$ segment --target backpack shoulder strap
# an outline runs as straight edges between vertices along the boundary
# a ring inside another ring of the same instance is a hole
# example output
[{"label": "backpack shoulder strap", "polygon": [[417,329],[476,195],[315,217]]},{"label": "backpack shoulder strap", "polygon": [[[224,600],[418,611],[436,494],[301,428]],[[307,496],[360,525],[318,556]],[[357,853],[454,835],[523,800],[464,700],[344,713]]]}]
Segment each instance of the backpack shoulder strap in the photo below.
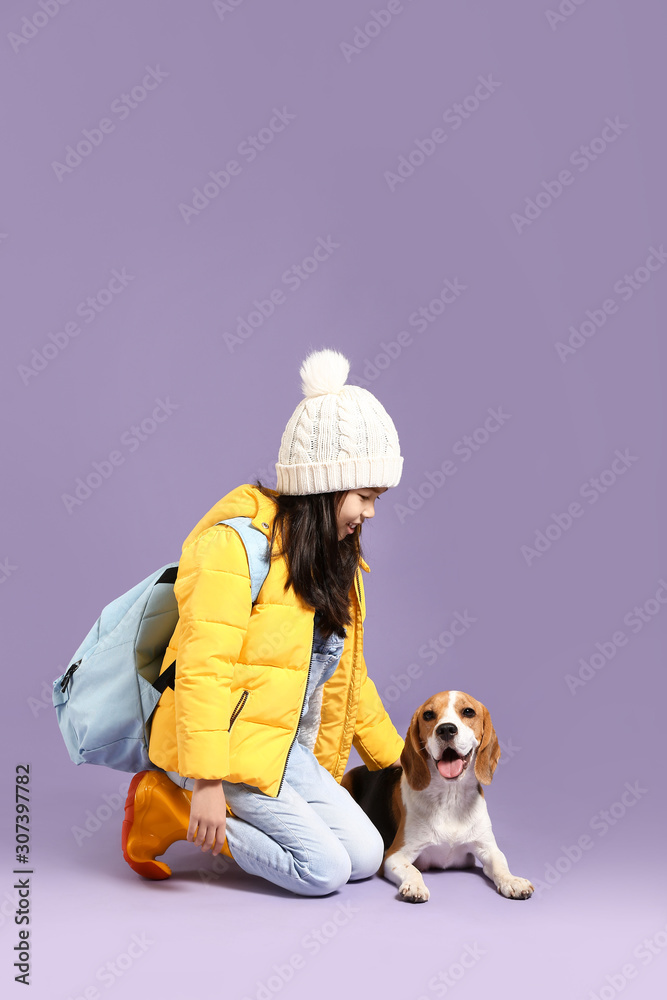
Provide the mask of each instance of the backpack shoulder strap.
[{"label": "backpack shoulder strap", "polygon": [[247,516],[236,516],[215,523],[229,525],[237,531],[245,545],[250,570],[252,602],[255,602],[268,573],[270,564],[269,555],[269,544],[265,535],[252,525],[252,519]]},{"label": "backpack shoulder strap", "polygon": [[[216,523],[227,524],[234,528],[239,534],[245,546],[250,570],[252,603],[254,603],[268,573],[270,564],[268,539],[264,536],[262,532],[252,526],[251,517],[237,516]],[[161,694],[168,687],[175,687],[175,659],[158,677],[151,685]],[[168,572],[173,574],[172,585],[176,577],[176,569],[169,567]]]}]

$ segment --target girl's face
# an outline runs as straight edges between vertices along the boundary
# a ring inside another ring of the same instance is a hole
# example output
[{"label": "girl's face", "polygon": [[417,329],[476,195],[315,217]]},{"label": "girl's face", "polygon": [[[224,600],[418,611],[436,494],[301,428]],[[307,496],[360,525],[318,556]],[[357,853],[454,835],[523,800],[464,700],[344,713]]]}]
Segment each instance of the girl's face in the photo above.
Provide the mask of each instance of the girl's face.
[{"label": "girl's face", "polygon": [[[337,517],[338,536],[339,542],[356,530],[356,525],[362,524],[367,518],[375,516],[374,505],[377,497],[386,491],[388,487],[381,488],[365,488],[348,491],[339,509]],[[355,525],[354,530],[349,526]]]}]

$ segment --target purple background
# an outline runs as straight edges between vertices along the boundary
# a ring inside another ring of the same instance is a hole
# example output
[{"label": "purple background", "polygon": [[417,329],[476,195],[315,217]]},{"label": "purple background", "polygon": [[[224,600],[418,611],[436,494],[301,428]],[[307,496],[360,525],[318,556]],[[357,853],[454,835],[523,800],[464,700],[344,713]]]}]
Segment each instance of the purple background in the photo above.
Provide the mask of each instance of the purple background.
[{"label": "purple background", "polygon": [[[38,0],[10,1],[2,8],[3,182],[0,245],[5,320],[2,587],[4,653],[3,800],[2,978],[14,991],[13,784],[15,763],[32,765],[32,997],[144,996],[156,986],[171,995],[334,997],[347,989],[409,1000],[439,996],[658,997],[667,972],[663,794],[666,588],[664,427],[664,264],[651,253],[666,241],[664,55],[667,13],[660,1],[562,3],[571,13],[549,24],[549,2],[405,2],[367,44],[358,32],[387,3],[238,0],[228,12],[209,3],[72,1],[44,19]],[[365,648],[368,667],[400,732],[422,700],[440,689],[463,688],[489,706],[504,753],[486,797],[496,836],[512,870],[539,886],[529,902],[504,900],[486,879],[469,872],[431,872],[428,906],[401,904],[392,885],[376,877],[320,899],[297,898],[181,841],[166,852],[173,878],[156,884],[137,878],[120,855],[122,804],[131,774],[71,765],[51,705],[51,685],[106,603],[179,554],[183,538],[218,498],[258,474],[273,487],[280,436],[301,395],[298,367],[309,349],[337,347],[395,420],[405,461],[402,482],[382,498],[362,537],[368,562]],[[181,207],[233,158],[241,171],[187,222]],[[71,512],[62,499],[115,450],[123,461]],[[476,621],[430,665],[418,651],[448,627],[457,612]],[[59,179],[55,164],[105,117],[115,127]],[[153,942],[116,980],[100,982],[96,971],[124,954],[134,933]],[[250,336],[231,345],[228,336],[276,288],[284,298]],[[572,691],[566,679],[620,630],[627,641]],[[283,276],[310,255],[321,237],[338,245],[295,289]],[[387,178],[437,127],[445,138],[392,189]],[[508,418],[465,461],[458,445],[500,407]],[[556,347],[612,299],[605,322],[562,360]],[[420,330],[409,317],[438,297],[448,279],[460,293]],[[136,441],[130,428],[149,418],[158,400],[170,400],[174,411]],[[153,91],[136,90],[123,119],[116,102],[139,86],[150,67],[162,78]],[[78,844],[74,833],[104,805],[113,813]],[[258,133],[269,141],[250,163],[238,146]],[[303,961],[289,982],[270,978],[297,953]],[[553,521],[577,501],[581,515],[558,533]],[[412,662],[422,671],[402,692],[391,686]],[[264,133],[277,108],[294,116],[282,131]],[[449,458],[457,469],[435,488],[428,480]],[[549,526],[550,543],[531,560],[524,553]],[[106,295],[113,268],[128,275],[126,288]],[[591,846],[573,864],[565,854],[585,834]],[[90,296],[101,311],[88,323],[76,308]],[[542,192],[533,220],[519,227],[515,218]],[[456,980],[466,946],[481,956]],[[609,471],[617,450],[632,457],[617,476]],[[618,805],[629,782],[640,794],[631,806]],[[472,98],[481,78],[491,77],[493,92]],[[558,174],[568,168],[571,180],[555,197]],[[646,606],[640,628],[625,617]],[[57,336],[78,319],[79,335]]]}]

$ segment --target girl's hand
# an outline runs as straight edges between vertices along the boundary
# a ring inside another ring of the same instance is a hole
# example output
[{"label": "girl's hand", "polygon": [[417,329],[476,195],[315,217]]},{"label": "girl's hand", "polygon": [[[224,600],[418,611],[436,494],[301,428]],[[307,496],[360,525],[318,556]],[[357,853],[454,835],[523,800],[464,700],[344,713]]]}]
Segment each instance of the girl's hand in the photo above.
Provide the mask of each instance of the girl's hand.
[{"label": "girl's hand", "polygon": [[221,852],[226,833],[226,802],[221,779],[195,779],[195,785],[192,794],[191,801],[190,820],[186,840],[200,846],[204,852],[212,848],[212,855],[216,856]]}]

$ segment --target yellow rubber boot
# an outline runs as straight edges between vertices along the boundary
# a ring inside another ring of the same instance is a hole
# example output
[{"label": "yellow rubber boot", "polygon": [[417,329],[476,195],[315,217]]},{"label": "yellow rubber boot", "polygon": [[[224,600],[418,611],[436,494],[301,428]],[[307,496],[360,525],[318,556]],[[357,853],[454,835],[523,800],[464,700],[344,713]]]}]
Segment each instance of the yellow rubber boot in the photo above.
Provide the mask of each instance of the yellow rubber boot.
[{"label": "yellow rubber boot", "polygon": [[[177,785],[162,770],[144,770],[134,776],[129,786],[125,807],[125,816],[122,826],[122,854],[132,869],[144,878],[156,880],[168,878],[172,871],[166,863],[155,860],[157,855],[162,855],[175,840],[186,840],[189,825],[192,792]],[[221,853],[232,857],[225,837]]]}]

